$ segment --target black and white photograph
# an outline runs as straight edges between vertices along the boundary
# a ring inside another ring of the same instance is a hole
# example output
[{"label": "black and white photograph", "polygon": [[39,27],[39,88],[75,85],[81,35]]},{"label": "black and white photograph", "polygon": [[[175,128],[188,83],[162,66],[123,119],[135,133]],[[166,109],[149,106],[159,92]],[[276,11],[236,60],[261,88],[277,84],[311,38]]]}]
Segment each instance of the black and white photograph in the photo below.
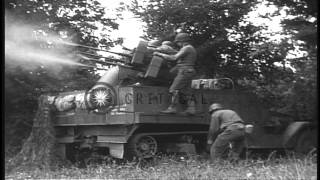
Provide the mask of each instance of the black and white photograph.
[{"label": "black and white photograph", "polygon": [[317,180],[318,129],[317,34],[318,0],[4,0],[4,116],[4,178],[8,180],[27,179],[177,179],[195,180],[210,179],[280,180],[284,179]]}]

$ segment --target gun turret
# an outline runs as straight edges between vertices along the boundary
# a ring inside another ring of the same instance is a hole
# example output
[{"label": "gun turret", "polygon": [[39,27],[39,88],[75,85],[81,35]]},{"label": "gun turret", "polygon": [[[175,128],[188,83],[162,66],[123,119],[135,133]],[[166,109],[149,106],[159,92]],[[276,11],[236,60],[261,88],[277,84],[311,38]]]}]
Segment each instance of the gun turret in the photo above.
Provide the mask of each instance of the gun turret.
[{"label": "gun turret", "polygon": [[[137,81],[142,81],[147,84],[157,82],[162,83],[167,82],[172,79],[171,75],[169,73],[167,68],[163,68],[161,73],[160,71],[161,65],[164,60],[159,57],[152,57],[152,51],[148,51],[148,42],[144,41],[140,41],[137,47],[133,50],[133,54],[129,55],[124,53],[120,53],[120,55],[130,56],[130,59],[125,58],[123,59],[117,59],[103,56],[98,54],[87,52],[77,51],[77,55],[84,61],[88,61],[108,66],[117,66],[110,69],[99,79],[97,83],[99,88],[102,84],[106,83],[114,86],[124,82],[126,83],[130,82],[131,83]],[[88,46],[71,43],[67,43],[68,45],[87,48],[92,50],[103,51],[109,52],[109,51],[96,48]],[[150,63],[153,58],[156,58],[153,63]],[[98,88],[95,85],[92,89]],[[152,82],[150,80],[151,77]]]}]

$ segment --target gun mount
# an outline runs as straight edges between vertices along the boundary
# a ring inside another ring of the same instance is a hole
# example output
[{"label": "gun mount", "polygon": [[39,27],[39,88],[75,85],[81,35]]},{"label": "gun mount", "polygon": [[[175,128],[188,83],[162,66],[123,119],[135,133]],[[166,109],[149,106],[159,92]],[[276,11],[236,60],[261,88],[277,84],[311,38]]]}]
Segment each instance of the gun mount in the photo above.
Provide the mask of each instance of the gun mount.
[{"label": "gun mount", "polygon": [[[168,83],[162,86],[149,84],[138,85],[137,82],[143,82],[138,74],[145,71],[152,58],[148,53],[147,42],[140,42],[129,64],[123,65],[117,64],[109,69],[104,74],[91,89],[87,90],[61,93],[54,97],[48,97],[55,106],[57,111],[53,119],[60,148],[59,149],[61,156],[74,161],[77,155],[84,151],[92,153],[99,153],[103,155],[109,155],[116,158],[149,158],[160,152],[174,152],[197,153],[206,150],[206,139],[210,121],[207,111],[208,107],[211,103],[220,103],[229,108],[237,111],[247,124],[254,124],[253,132],[247,138],[247,149],[258,149],[287,148],[305,152],[316,146],[316,141],[312,133],[317,131],[312,123],[305,121],[296,122],[294,118],[283,117],[271,113],[263,107],[261,102],[253,94],[235,89],[232,80],[226,78],[220,79],[200,79],[192,81],[192,90],[185,98],[192,98],[195,102],[196,115],[164,114],[159,112],[166,109],[169,103]],[[159,67],[154,79],[170,80],[165,71]],[[181,112],[186,106],[186,101],[180,100],[178,108]]]}]

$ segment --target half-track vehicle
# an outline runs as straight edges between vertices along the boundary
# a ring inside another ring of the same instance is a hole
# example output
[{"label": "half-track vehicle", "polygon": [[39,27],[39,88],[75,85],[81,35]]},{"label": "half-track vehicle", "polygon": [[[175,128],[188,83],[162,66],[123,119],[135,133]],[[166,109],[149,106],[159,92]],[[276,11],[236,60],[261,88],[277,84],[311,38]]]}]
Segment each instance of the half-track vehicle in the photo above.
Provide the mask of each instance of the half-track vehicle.
[{"label": "half-track vehicle", "polygon": [[[242,117],[246,124],[253,124],[253,133],[247,135],[247,149],[277,149],[281,148],[294,149],[300,152],[306,152],[316,146],[317,129],[311,121],[298,121],[293,118],[280,114],[269,112],[253,94],[234,89],[232,81],[228,78],[218,79],[200,79],[192,81],[192,91],[185,97],[194,99],[196,112],[193,116],[179,113],[173,114],[164,114],[160,112],[169,106],[169,95],[168,88],[173,77],[168,74],[167,69],[158,64],[150,63],[152,56],[148,55],[147,42],[141,41],[133,54],[129,65],[120,64],[110,68],[90,90],[77,91],[61,93],[54,98],[57,110],[53,119],[59,146],[60,156],[74,160],[83,152],[100,155],[108,155],[119,159],[136,157],[141,158],[149,158],[160,152],[173,152],[200,153],[206,149],[206,140],[210,122],[208,108],[211,103],[222,103],[225,107],[235,110]],[[183,111],[186,107],[185,101],[181,100],[178,106],[179,111]],[[148,72],[156,75],[153,77],[141,78],[141,73]]]}]

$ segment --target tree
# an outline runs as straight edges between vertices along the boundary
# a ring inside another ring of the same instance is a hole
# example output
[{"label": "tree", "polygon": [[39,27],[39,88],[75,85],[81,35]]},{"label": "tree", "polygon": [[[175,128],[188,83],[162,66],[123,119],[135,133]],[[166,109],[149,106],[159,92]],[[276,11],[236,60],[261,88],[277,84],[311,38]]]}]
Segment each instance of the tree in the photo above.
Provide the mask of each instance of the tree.
[{"label": "tree", "polygon": [[[109,47],[121,41],[112,41],[108,35],[111,30],[118,28],[118,24],[112,19],[107,18],[103,7],[101,7],[99,2],[94,0],[70,0],[66,1],[48,0],[5,0],[6,22],[6,48],[5,71],[5,106],[6,146],[10,151],[12,147],[19,147],[23,139],[27,137],[31,129],[33,117],[37,107],[37,98],[42,94],[49,94],[80,89],[86,89],[92,86],[96,81],[98,77],[95,73],[95,69],[91,67],[83,67],[68,65],[61,65],[57,63],[48,64],[45,57],[41,62],[32,61],[22,62],[26,55],[19,58],[7,55],[7,53],[17,54],[22,53],[14,51],[23,48],[26,50],[34,50],[39,56],[54,52],[61,55],[61,59],[66,58],[75,58],[71,54],[77,50],[85,51],[84,49],[78,48],[69,48],[65,45],[51,43],[51,38],[60,39],[66,39],[75,43],[96,47],[102,45]],[[13,50],[7,49],[16,39],[19,44]],[[103,26],[103,32],[99,34],[94,31]],[[28,57],[32,59],[36,57]]]},{"label": "tree", "polygon": [[[284,38],[279,42],[270,41],[268,37],[275,34],[264,34],[264,26],[256,26],[246,19],[246,15],[261,1],[219,1],[203,0],[199,1],[181,0],[171,0],[167,1],[161,0],[149,0],[144,2],[135,1],[130,9],[146,23],[146,38],[152,38],[159,37],[163,40],[172,40],[175,34],[174,30],[179,28],[191,34],[193,42],[197,49],[198,53],[198,67],[203,74],[203,77],[228,77],[233,79],[238,88],[247,89],[255,92],[260,96],[263,103],[272,110],[293,115],[298,119],[304,119],[311,115],[309,111],[307,116],[297,116],[294,112],[298,109],[288,104],[293,104],[297,102],[302,102],[296,97],[303,95],[303,99],[307,99],[303,92],[295,91],[299,87],[291,81],[301,76],[302,71],[295,73],[286,65],[288,61],[287,55],[297,46]],[[303,13],[309,11],[305,9],[301,10],[305,2],[300,0],[300,6],[292,1],[287,10],[295,12],[295,8]],[[299,61],[302,63],[294,68],[305,68],[306,64],[308,68],[314,68],[317,66],[307,65],[306,61]],[[313,27],[307,29],[307,33],[301,37],[307,38],[306,35],[317,30]],[[312,70],[308,70],[305,76],[313,76]],[[292,36],[294,32],[290,31],[282,34]],[[270,14],[265,18],[272,18],[275,14]],[[273,5],[272,0],[270,0],[269,5]],[[313,57],[308,55],[309,58]]]},{"label": "tree", "polygon": [[314,0],[302,0],[298,1],[290,0],[281,1],[275,0],[269,0],[280,8],[278,9],[284,9],[288,15],[282,22],[286,34],[290,34],[292,37],[290,44],[297,47],[295,48],[305,53],[304,55],[287,59],[297,71],[294,74],[292,81],[294,82],[291,86],[292,93],[286,97],[286,106],[284,107],[284,111],[291,111],[292,114],[300,119],[310,119],[317,120],[317,114],[316,106],[317,102],[317,60],[317,23],[318,5],[318,1]]}]

